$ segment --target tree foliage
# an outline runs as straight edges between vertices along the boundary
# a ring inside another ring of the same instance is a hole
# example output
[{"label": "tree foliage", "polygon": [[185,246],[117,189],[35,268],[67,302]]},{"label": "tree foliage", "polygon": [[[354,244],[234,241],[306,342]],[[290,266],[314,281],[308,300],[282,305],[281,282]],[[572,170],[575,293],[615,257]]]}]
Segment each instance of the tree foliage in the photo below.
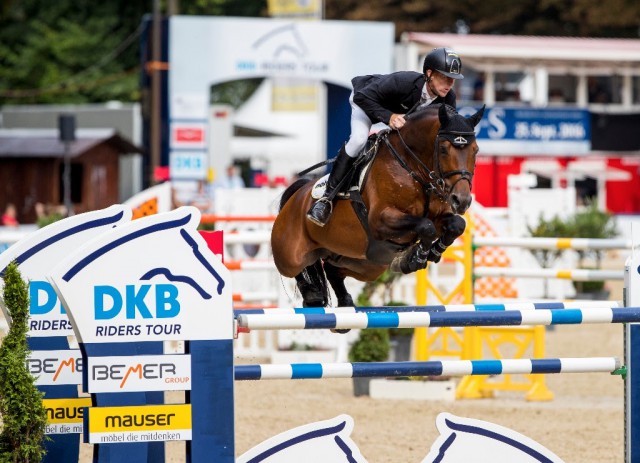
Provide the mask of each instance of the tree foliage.
[{"label": "tree foliage", "polygon": [[[142,23],[144,17],[152,12],[154,1],[109,0],[101,2],[90,0],[58,0],[50,2],[39,0],[4,0],[0,5],[0,104],[105,102],[111,100],[140,101]],[[506,3],[502,0],[461,0],[454,2],[426,0],[324,0],[325,19],[393,21],[398,40],[404,32],[468,32],[478,34],[498,34],[638,38],[640,31],[640,2],[632,0],[609,0],[603,3],[592,0],[518,0]],[[267,0],[160,0],[161,10],[187,15],[236,16],[267,16]]]},{"label": "tree foliage", "polygon": [[8,333],[0,347],[0,414],[2,418],[2,429],[0,433],[0,462],[40,462],[45,454],[44,444],[47,415],[42,401],[43,395],[35,386],[35,379],[27,369],[26,362],[29,351],[27,341],[29,302],[27,285],[21,276],[16,264],[12,263],[5,269],[3,296],[4,302],[10,314],[12,322]]},{"label": "tree foliage", "polygon": [[464,31],[476,34],[502,34],[560,36],[638,38],[640,21],[640,3],[632,0],[610,0],[606,2],[591,0],[519,0],[508,2],[501,0],[461,0],[453,2],[446,2],[431,0],[373,0],[366,2],[358,0],[326,0],[326,19],[335,19],[386,21],[394,21],[398,39],[403,32],[448,32],[455,33]]}]

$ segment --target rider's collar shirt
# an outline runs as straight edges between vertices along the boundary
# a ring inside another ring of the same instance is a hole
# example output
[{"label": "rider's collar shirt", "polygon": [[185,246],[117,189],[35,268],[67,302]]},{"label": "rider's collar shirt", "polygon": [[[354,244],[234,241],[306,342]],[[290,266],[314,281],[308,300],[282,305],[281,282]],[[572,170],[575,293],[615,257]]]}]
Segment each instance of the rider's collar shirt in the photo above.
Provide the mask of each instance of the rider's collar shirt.
[{"label": "rider's collar shirt", "polygon": [[437,97],[431,97],[427,90],[427,86],[425,82],[422,90],[421,99],[421,105],[425,104],[428,105],[432,103],[436,98]]}]

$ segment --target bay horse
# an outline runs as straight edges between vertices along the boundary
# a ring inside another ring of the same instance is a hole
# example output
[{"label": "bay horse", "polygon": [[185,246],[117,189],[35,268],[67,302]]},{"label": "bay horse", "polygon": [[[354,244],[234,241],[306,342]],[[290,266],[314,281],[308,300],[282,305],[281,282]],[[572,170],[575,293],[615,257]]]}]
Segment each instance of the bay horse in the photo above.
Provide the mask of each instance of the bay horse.
[{"label": "bay horse", "polygon": [[306,213],[314,200],[311,194],[315,182],[304,178],[297,180],[284,191],[271,236],[272,254],[280,275],[295,278],[305,307],[325,307],[329,301],[328,280],[341,307],[354,306],[353,300],[343,282],[347,276],[363,281],[373,281],[387,269],[407,274],[426,268],[429,261],[438,262],[441,254],[465,230],[466,222],[461,216],[471,204],[471,189],[478,146],[476,142],[474,128],[482,118],[484,106],[472,116],[464,117],[447,105],[431,105],[407,116],[405,125],[399,130],[387,130],[377,135],[367,153],[358,159],[372,158],[364,175],[359,189],[353,188],[348,191],[349,200],[336,199],[332,216],[326,226],[320,227],[306,219]]}]

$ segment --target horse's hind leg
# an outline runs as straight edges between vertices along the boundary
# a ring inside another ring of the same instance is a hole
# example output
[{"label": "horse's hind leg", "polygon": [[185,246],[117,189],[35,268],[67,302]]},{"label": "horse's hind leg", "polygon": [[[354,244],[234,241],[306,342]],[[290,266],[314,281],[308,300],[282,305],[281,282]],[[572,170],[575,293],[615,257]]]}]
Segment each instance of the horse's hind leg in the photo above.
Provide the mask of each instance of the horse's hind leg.
[{"label": "horse's hind leg", "polygon": [[325,276],[320,259],[312,265],[305,267],[301,273],[295,276],[296,283],[303,299],[303,307],[324,307],[328,305],[328,290]]},{"label": "horse's hind leg", "polygon": [[355,304],[344,283],[345,277],[339,268],[329,263],[325,262],[324,265],[324,270],[328,281],[333,289],[336,296],[339,307],[353,307]]}]

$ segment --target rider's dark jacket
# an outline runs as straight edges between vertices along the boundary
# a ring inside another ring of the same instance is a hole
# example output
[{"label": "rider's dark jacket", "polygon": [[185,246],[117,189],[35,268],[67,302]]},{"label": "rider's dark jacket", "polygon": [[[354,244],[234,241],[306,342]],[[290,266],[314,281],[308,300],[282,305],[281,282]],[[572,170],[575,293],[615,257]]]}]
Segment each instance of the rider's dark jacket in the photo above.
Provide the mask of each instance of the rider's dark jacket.
[{"label": "rider's dark jacket", "polygon": [[[408,71],[401,71],[384,75],[371,75],[359,76],[352,79],[354,94],[353,99],[354,103],[364,110],[373,123],[382,122],[388,124],[392,114],[405,114],[417,104],[420,100],[425,81],[424,75],[418,72]],[[444,98],[439,96],[430,104],[446,103],[456,109],[456,95],[452,88]]]}]

